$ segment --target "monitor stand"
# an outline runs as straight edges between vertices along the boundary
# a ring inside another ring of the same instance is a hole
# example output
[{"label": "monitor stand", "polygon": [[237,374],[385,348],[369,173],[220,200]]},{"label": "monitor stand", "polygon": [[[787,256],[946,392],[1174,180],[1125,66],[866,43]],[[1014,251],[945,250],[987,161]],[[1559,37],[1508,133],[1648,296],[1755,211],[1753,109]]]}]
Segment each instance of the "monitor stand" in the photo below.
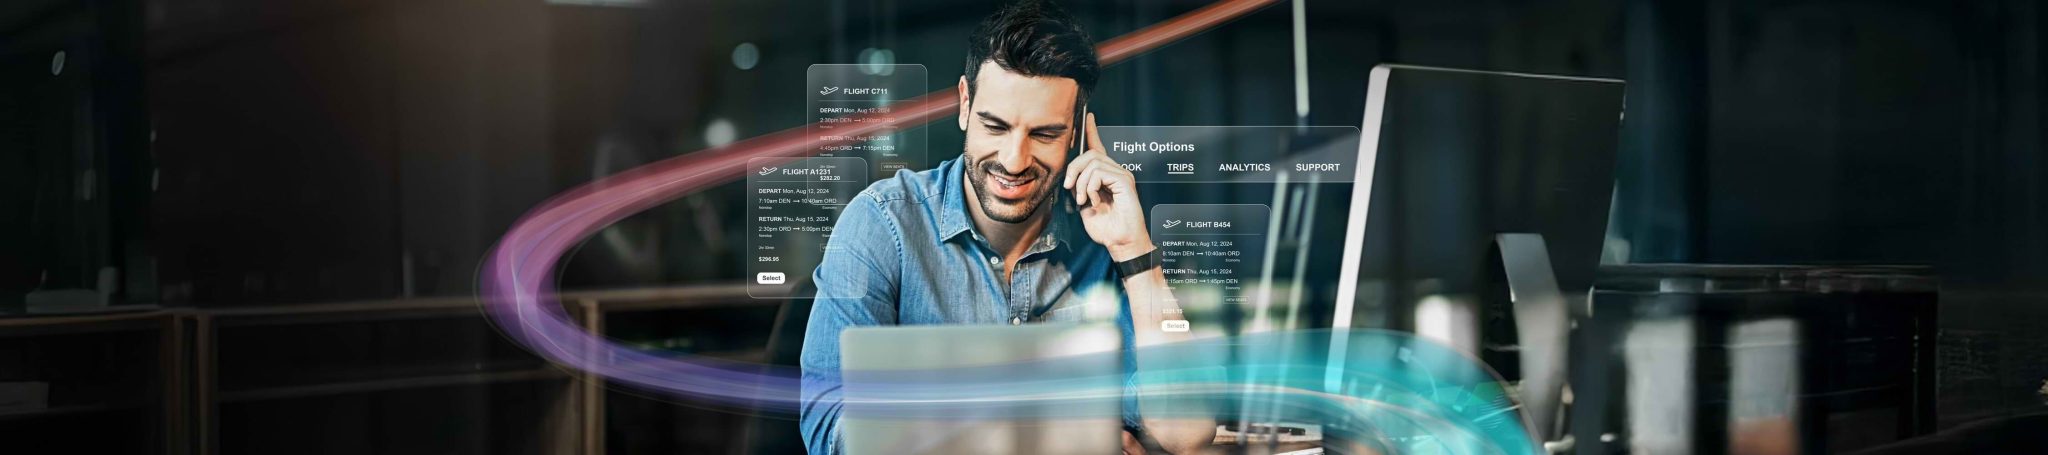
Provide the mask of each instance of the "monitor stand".
[{"label": "monitor stand", "polygon": [[1493,248],[1500,265],[1498,272],[1488,277],[1491,282],[1500,283],[1503,278],[1513,315],[1521,376],[1519,395],[1523,409],[1524,423],[1537,444],[1551,441],[1558,432],[1556,427],[1566,375],[1567,343],[1569,332],[1569,315],[1565,297],[1560,291],[1543,236],[1533,233],[1501,233],[1494,236]]}]

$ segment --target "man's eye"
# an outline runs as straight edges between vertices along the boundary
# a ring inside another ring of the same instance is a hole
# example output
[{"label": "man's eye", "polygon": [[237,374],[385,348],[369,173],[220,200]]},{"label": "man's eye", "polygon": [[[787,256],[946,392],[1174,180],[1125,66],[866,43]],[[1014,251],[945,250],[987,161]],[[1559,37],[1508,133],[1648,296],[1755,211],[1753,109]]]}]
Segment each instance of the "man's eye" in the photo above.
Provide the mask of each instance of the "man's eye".
[{"label": "man's eye", "polygon": [[1009,128],[1007,127],[995,125],[984,124],[984,129],[993,134],[999,134],[1008,132]]},{"label": "man's eye", "polygon": [[1062,135],[1058,133],[1042,132],[1032,135],[1036,138],[1042,140],[1052,140],[1057,139]]}]

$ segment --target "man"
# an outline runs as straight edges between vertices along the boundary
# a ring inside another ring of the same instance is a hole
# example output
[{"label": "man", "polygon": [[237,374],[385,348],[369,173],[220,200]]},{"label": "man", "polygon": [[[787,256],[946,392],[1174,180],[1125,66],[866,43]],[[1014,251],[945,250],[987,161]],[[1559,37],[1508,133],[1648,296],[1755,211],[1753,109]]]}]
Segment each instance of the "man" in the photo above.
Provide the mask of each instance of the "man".
[{"label": "man", "polygon": [[[960,109],[956,124],[965,134],[963,155],[923,172],[901,171],[872,185],[846,205],[813,280],[819,289],[805,337],[801,361],[804,372],[802,430],[811,453],[838,452],[841,394],[835,377],[840,365],[839,334],[849,326],[923,324],[1010,324],[1080,320],[1088,313],[1089,295],[1107,295],[1123,331],[1125,348],[1175,341],[1187,335],[1161,331],[1162,320],[1181,318],[1164,279],[1131,173],[1113,161],[1102,148],[1092,113],[1085,118],[1086,132],[1075,122],[1097,80],[1099,66],[1092,42],[1071,17],[1053,5],[1027,0],[1007,5],[981,23],[971,37],[966,69],[957,86]],[[1139,441],[1150,440],[1169,452],[1190,453],[1209,443],[1215,431],[1214,419],[1142,419],[1125,410],[1125,451],[1143,453]],[[1069,149],[1086,134],[1088,150],[1069,160]],[[1126,368],[1148,362],[1136,357]]]}]

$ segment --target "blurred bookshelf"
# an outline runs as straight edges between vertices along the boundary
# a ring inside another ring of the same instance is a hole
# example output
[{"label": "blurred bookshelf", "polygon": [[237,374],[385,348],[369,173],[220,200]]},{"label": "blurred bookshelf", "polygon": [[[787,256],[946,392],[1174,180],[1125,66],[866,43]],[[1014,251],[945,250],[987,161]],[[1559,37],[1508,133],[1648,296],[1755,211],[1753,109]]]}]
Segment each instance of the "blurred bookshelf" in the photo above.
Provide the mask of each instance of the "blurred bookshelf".
[{"label": "blurred bookshelf", "polygon": [[[745,434],[795,438],[795,424],[786,418],[666,399],[648,392],[607,386],[600,377],[556,366],[519,347],[490,325],[474,297],[397,300],[198,309],[158,309],[112,314],[0,318],[0,383],[48,388],[36,402],[0,402],[0,437],[26,442],[30,452],[202,454],[273,453],[463,453],[526,454],[667,453],[728,447]],[[783,317],[790,301],[751,299],[740,284],[563,293],[559,298],[566,312],[587,330],[642,349],[750,362],[766,362],[774,331],[762,330]],[[801,343],[799,334],[782,342]]]},{"label": "blurred bookshelf", "polygon": [[182,411],[184,378],[178,374],[185,352],[178,345],[177,317],[163,312],[145,312],[0,320],[0,381],[8,392],[0,405],[0,437],[28,453],[164,453],[155,449],[185,444],[190,434],[185,420],[176,418]]}]

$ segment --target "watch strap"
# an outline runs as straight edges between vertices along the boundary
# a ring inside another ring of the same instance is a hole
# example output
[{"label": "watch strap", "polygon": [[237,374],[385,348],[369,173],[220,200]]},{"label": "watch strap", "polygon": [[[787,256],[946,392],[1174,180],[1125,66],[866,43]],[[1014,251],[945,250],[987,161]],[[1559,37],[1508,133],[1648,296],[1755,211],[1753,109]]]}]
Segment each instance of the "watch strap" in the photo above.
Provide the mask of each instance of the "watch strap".
[{"label": "watch strap", "polygon": [[1140,256],[1127,260],[1114,263],[1119,278],[1126,278],[1145,272],[1163,265],[1162,259],[1157,248],[1154,249]]}]

